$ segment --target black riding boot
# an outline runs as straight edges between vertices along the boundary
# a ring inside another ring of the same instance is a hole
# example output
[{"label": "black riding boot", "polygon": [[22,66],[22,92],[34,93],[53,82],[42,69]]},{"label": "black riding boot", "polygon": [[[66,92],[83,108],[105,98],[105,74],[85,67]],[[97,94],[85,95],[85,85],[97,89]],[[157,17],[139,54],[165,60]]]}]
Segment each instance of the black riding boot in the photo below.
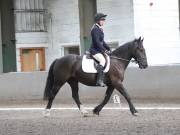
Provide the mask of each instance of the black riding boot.
[{"label": "black riding boot", "polygon": [[104,81],[104,71],[103,73],[104,67],[102,65],[98,65],[97,70],[98,74],[97,75],[97,80],[96,85],[99,86],[104,87],[105,85],[103,81]]}]

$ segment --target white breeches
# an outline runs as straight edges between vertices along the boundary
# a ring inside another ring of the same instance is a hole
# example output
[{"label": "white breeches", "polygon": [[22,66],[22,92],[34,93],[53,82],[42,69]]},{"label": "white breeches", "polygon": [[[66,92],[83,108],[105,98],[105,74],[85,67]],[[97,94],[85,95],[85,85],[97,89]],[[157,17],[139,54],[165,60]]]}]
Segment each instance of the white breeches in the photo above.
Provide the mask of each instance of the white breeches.
[{"label": "white breeches", "polygon": [[101,64],[104,68],[106,61],[104,57],[101,53],[98,53],[92,56],[95,58],[98,62],[99,60],[100,66]]}]

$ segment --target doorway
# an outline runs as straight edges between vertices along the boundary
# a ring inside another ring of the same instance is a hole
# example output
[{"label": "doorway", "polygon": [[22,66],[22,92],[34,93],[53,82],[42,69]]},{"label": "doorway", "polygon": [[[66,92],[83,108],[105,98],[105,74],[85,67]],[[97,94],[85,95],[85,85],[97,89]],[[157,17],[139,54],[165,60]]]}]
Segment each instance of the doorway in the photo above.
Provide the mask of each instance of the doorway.
[{"label": "doorway", "polygon": [[43,48],[22,48],[21,50],[20,48],[20,52],[21,66],[21,71],[24,72],[39,71],[44,71],[45,69],[45,49]]}]

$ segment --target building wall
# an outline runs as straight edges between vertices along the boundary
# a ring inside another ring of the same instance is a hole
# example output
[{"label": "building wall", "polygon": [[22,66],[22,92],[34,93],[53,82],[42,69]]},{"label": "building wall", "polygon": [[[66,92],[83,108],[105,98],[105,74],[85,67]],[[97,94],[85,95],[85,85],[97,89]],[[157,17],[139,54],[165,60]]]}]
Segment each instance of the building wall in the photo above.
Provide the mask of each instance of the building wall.
[{"label": "building wall", "polygon": [[22,62],[20,58],[20,49],[23,48],[36,48],[40,47],[47,48],[48,46],[48,38],[46,30],[45,19],[45,12],[43,0],[14,0],[14,10],[15,24],[16,34],[15,32],[16,40],[16,49],[17,71],[20,72],[21,70],[21,64]]},{"label": "building wall", "polygon": [[47,67],[49,67],[49,66],[53,60],[62,56],[63,56],[63,47],[70,46],[79,46],[80,44],[80,36],[79,19],[79,15],[78,0],[54,0],[48,1],[50,0],[45,0],[45,4],[48,11],[47,22],[48,28],[49,46],[46,52],[47,58],[46,56],[47,63]]},{"label": "building wall", "polygon": [[3,72],[12,72],[16,71],[16,59],[15,42],[15,34],[14,21],[13,4],[13,0],[1,0],[1,6],[0,4],[1,10],[1,24],[2,44],[3,62]]},{"label": "building wall", "polygon": [[3,71],[3,65],[2,62],[3,64],[2,59],[2,43],[1,30],[1,8],[0,11],[0,73],[4,72]]},{"label": "building wall", "polygon": [[[48,63],[47,66],[48,68],[50,64],[55,58],[60,57],[63,55],[63,47],[70,45],[80,46],[80,36],[79,17],[79,13],[78,0],[68,0],[70,1],[63,0],[56,0],[48,1],[46,0],[46,6],[48,10],[48,24],[49,46],[46,52],[47,56],[46,58]],[[105,38],[108,43],[111,42],[117,42],[120,44],[128,41],[133,39],[134,37],[134,31],[133,10],[133,4],[132,0],[120,0],[116,1],[104,0],[97,0],[97,12],[103,12],[108,14],[106,25],[104,27],[105,34]]]},{"label": "building wall", "polygon": [[[118,45],[131,40],[138,36],[142,36],[145,38],[144,43],[147,53],[149,65],[165,64],[180,63],[180,48],[179,44],[180,40],[179,29],[178,4],[178,0],[172,0],[174,1],[166,0],[167,1],[161,0],[156,1],[152,0],[154,4],[151,8],[149,5],[149,0],[144,1],[138,0],[97,0],[97,12],[102,12],[108,14],[105,26],[104,25],[105,39],[108,43],[115,43]],[[46,15],[47,29],[47,34],[42,33],[38,37],[36,32],[35,34],[32,33],[16,33],[16,37],[17,41],[19,47],[27,44],[27,46],[31,45],[33,46],[45,44],[46,50],[46,69],[48,70],[49,66],[53,60],[60,57],[64,55],[64,47],[73,46],[80,46],[80,34],[79,17],[79,13],[78,0],[44,0],[45,8],[47,11]]]},{"label": "building wall", "polygon": [[97,10],[97,1],[95,0],[78,0],[79,10],[79,18],[80,22],[79,20],[80,32],[80,39],[81,43],[79,44],[81,44],[80,49],[82,55],[85,51],[89,50],[89,49],[91,45],[91,31],[90,31],[94,23],[94,15],[96,14]]},{"label": "building wall", "polygon": [[23,48],[35,48],[42,47],[47,49],[48,47],[48,36],[47,32],[28,32],[24,33],[25,32],[21,33],[17,33],[15,34],[16,38],[16,54],[17,70],[19,72],[21,72],[21,66],[20,53],[20,49]]},{"label": "building wall", "polygon": [[[180,63],[180,46],[179,21],[179,17],[178,0],[134,0],[134,11],[135,33],[136,36],[143,35],[145,39],[144,41],[144,45],[147,51],[147,55],[149,63],[149,65],[160,65],[165,64]],[[153,2],[153,6],[149,5],[151,1]]]},{"label": "building wall", "polygon": [[115,0],[117,1],[111,0],[97,0],[97,8],[98,12],[102,12],[108,15],[106,21],[104,28],[105,35],[105,39],[107,42],[118,41],[120,46],[123,43],[131,40],[134,39],[134,25],[133,0]]}]

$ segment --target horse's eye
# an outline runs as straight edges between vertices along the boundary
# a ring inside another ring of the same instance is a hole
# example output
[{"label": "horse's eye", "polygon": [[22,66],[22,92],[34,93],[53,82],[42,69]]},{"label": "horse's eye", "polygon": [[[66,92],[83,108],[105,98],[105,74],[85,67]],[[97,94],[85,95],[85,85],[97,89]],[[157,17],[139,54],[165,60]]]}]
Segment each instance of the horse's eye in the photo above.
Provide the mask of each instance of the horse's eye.
[{"label": "horse's eye", "polygon": [[143,48],[139,48],[139,49],[142,53],[144,50]]}]

